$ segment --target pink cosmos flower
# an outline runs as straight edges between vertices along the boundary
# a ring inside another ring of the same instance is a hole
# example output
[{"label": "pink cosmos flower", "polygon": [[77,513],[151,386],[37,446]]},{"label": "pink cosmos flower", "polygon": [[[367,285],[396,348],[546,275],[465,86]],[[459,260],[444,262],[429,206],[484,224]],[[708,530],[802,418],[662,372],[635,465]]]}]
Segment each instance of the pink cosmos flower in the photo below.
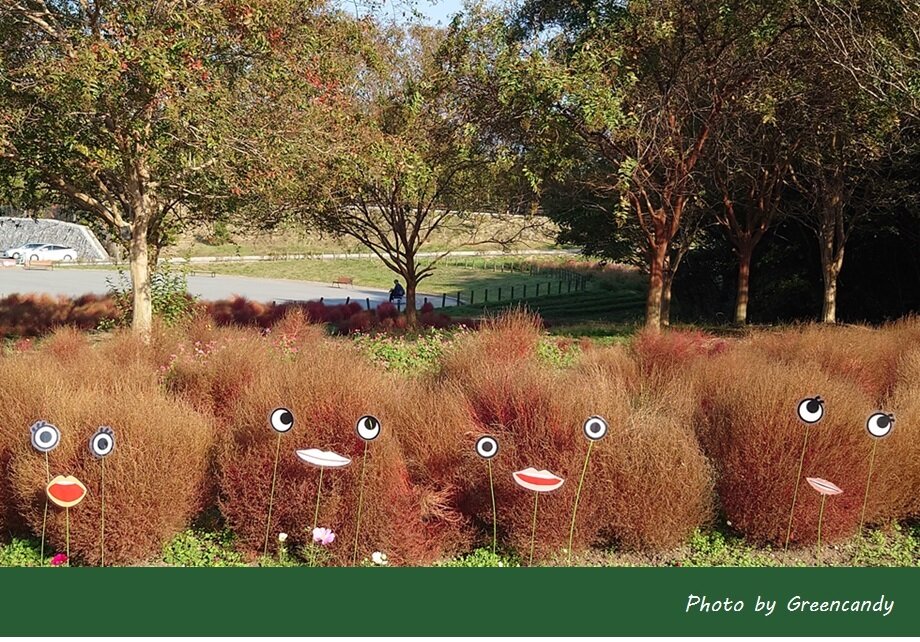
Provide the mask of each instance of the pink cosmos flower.
[{"label": "pink cosmos flower", "polygon": [[335,540],[336,534],[330,529],[321,527],[313,528],[313,541],[323,546],[327,546]]},{"label": "pink cosmos flower", "polygon": [[63,553],[58,553],[52,557],[51,564],[54,566],[58,566],[63,565],[67,563],[68,559],[67,555]]}]

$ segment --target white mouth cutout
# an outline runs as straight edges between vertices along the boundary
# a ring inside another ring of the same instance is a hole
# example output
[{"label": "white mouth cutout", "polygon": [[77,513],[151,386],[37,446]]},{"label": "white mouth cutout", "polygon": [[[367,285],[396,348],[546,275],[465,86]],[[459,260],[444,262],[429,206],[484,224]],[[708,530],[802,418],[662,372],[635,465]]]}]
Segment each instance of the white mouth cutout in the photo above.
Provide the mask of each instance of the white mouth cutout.
[{"label": "white mouth cutout", "polygon": [[336,468],[348,466],[351,462],[350,458],[343,456],[331,451],[324,451],[314,448],[295,451],[297,456],[308,464],[318,467],[325,468]]},{"label": "white mouth cutout", "polygon": [[819,493],[823,495],[834,495],[841,494],[843,491],[834,484],[826,480],[819,478],[806,478],[806,481]]},{"label": "white mouth cutout", "polygon": [[[524,488],[537,492],[551,492],[563,486],[564,480],[547,470],[538,470],[532,467],[514,472],[512,475],[516,483]],[[522,479],[522,476],[544,480],[553,483],[542,484],[533,482],[526,479]]]}]

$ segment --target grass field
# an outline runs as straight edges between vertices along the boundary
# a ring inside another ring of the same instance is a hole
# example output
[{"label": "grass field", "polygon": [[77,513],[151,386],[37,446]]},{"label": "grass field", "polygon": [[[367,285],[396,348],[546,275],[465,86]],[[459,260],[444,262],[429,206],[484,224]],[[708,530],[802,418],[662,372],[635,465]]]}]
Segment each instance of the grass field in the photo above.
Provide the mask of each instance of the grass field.
[{"label": "grass field", "polygon": [[[427,294],[448,294],[448,305],[455,304],[458,291],[463,302],[468,302],[472,291],[474,301],[484,301],[487,295],[491,301],[497,301],[500,287],[502,299],[510,301],[513,287],[515,298],[521,298],[526,285],[529,296],[536,296],[538,286],[544,295],[550,287],[557,293],[561,282],[564,292],[568,292],[568,278],[544,270],[534,273],[508,270],[511,261],[495,260],[477,260],[475,267],[448,262],[438,265],[430,278],[424,280],[420,287],[420,291]],[[311,259],[209,264],[206,269],[216,273],[265,278],[274,278],[331,283],[337,276],[348,276],[353,278],[355,287],[391,288],[395,275],[378,260],[355,258],[322,260]]]},{"label": "grass field", "polygon": [[[164,257],[275,255],[320,253],[366,253],[368,249],[351,238],[335,238],[291,226],[270,233],[249,231],[230,227],[219,233],[211,226],[202,226],[180,236],[175,244],[162,252]],[[491,238],[511,238],[512,232],[507,222],[482,221],[474,233],[460,237],[454,232],[436,231],[424,248],[425,251],[435,251],[472,249],[479,250],[498,250],[503,249],[499,244],[487,242]],[[555,240],[556,228],[547,220],[540,219],[538,227],[525,233],[519,242],[514,243],[509,249],[551,249],[556,247]]]}]

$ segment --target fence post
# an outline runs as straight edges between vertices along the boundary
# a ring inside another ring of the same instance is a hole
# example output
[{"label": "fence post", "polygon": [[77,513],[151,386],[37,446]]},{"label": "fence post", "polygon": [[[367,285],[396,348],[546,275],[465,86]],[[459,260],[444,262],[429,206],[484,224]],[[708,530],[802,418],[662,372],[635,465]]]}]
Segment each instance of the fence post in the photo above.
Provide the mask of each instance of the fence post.
[{"label": "fence post", "polygon": [[498,300],[500,303],[502,296],[502,291],[501,287],[498,287]]},{"label": "fence post", "polygon": [[470,302],[470,306],[474,304],[474,290],[471,290]]},{"label": "fence post", "polygon": [[512,285],[511,287],[511,291],[510,300],[513,301],[514,299],[514,294],[515,286]]},{"label": "fence post", "polygon": [[488,288],[485,289],[484,299],[484,303],[488,303]]},{"label": "fence post", "polygon": [[538,282],[536,285],[536,297],[539,297],[540,295],[540,285],[542,285]]},{"label": "fence post", "polygon": [[366,304],[367,310],[371,310],[371,306],[369,297],[367,298],[366,299]]},{"label": "fence post", "polygon": [[558,283],[558,294],[562,295],[562,288],[563,282],[560,280]]},{"label": "fence post", "polygon": [[522,298],[526,299],[527,297],[527,285],[526,282],[523,286],[523,296]]},{"label": "fence post", "polygon": [[345,305],[348,305],[350,302],[350,296],[347,296],[346,299]]},{"label": "fence post", "polygon": [[459,290],[457,293],[457,306],[460,306],[461,304],[461,293]]},{"label": "fence post", "polygon": [[442,296],[442,308],[446,307],[446,300],[447,296],[446,293],[443,293]]}]

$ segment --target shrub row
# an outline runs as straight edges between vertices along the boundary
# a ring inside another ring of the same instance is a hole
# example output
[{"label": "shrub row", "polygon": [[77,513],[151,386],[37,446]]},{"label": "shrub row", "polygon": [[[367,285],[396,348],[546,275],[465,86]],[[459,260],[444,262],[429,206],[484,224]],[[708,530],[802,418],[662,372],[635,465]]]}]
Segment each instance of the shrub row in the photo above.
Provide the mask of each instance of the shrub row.
[{"label": "shrub row", "polygon": [[[106,562],[126,563],[146,560],[206,509],[216,510],[236,536],[238,549],[254,557],[263,552],[267,528],[273,553],[279,532],[289,533],[288,546],[309,544],[314,521],[337,532],[323,563],[351,564],[356,539],[359,560],[380,549],[395,563],[423,564],[491,541],[493,521],[488,464],[474,453],[475,440],[486,434],[496,437],[501,449],[491,464],[500,543],[528,556],[535,496],[515,484],[510,473],[529,467],[548,470],[567,480],[558,491],[540,498],[535,555],[545,559],[568,547],[573,503],[584,470],[572,548],[614,545],[652,550],[674,546],[720,515],[753,543],[784,543],[805,430],[794,411],[801,398],[820,394],[826,401],[826,417],[810,429],[802,475],[827,478],[845,491],[827,501],[822,536],[832,540],[852,535],[859,526],[865,496],[867,524],[907,519],[920,513],[920,353],[918,320],[908,320],[878,330],[801,328],[727,341],[696,332],[638,336],[629,346],[596,347],[584,342],[563,367],[539,357],[542,331],[536,319],[517,313],[485,323],[479,332],[461,333],[445,347],[437,368],[411,381],[376,366],[350,342],[328,338],[306,309],[275,319],[272,331],[224,326],[213,317],[201,316],[183,328],[159,329],[148,346],[124,332],[95,343],[77,330],[60,330],[30,349],[7,349],[0,359],[0,527],[11,534],[40,534],[44,510],[45,459],[29,446],[28,425],[43,418],[61,427],[63,442],[48,458],[50,474],[75,474],[90,490],[85,502],[70,511],[71,551],[82,562],[98,563],[101,467],[86,445],[99,424],[117,429],[117,449],[106,461]],[[819,496],[802,481],[792,525],[793,545],[807,545],[816,539]],[[353,459],[349,467],[324,472],[318,511],[319,471],[296,458],[295,449],[329,449]],[[896,414],[893,435],[878,443],[869,493],[865,495],[873,444],[865,429],[866,416],[878,408]],[[581,424],[595,413],[609,420],[610,433],[591,447],[590,465],[583,468],[589,445]],[[366,445],[354,434],[355,419],[364,414],[377,415],[384,427],[380,438]],[[279,438],[268,426],[268,415],[277,405],[291,408],[297,423]],[[64,515],[52,508],[47,531],[50,551],[64,548]],[[281,453],[274,493],[271,485],[277,451]],[[273,503],[271,523],[265,524],[270,499]]]},{"label": "shrub row", "polygon": [[[220,325],[271,328],[292,311],[299,311],[313,322],[328,324],[341,334],[378,330],[385,331],[398,331],[407,329],[406,316],[392,304],[386,302],[369,311],[359,302],[328,305],[321,301],[276,303],[263,303],[239,297],[232,299],[202,302],[196,306],[198,315],[208,317]],[[31,294],[25,295],[15,294],[0,299],[0,337],[35,337],[44,336],[62,327],[90,330],[115,323],[123,315],[116,299],[110,296],[85,295],[78,298]],[[437,312],[429,301],[420,307],[419,316],[420,326],[443,329],[460,324],[473,326],[476,322],[455,320],[442,313]]]}]

